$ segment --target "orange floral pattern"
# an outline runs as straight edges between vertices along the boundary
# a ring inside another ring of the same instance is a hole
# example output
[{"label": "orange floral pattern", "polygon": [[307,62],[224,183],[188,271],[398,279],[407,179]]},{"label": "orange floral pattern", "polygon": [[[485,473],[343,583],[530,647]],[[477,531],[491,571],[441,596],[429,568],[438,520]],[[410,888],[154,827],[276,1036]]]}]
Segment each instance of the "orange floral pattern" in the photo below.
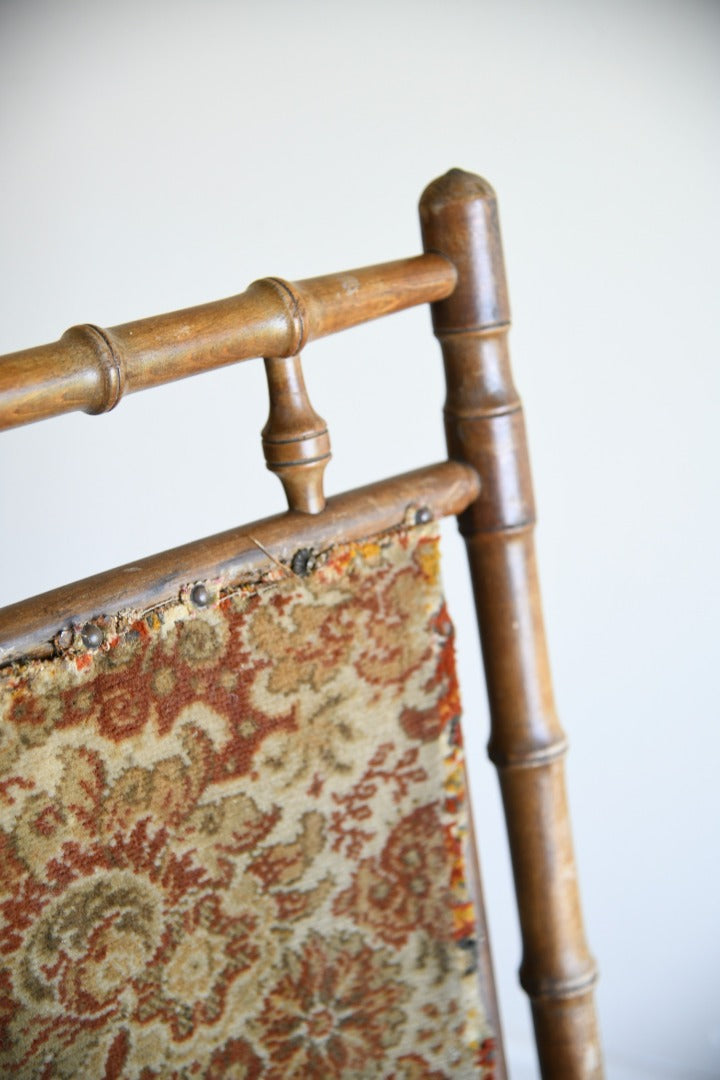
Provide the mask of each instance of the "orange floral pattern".
[{"label": "orange floral pattern", "polygon": [[465,798],[451,630],[439,587],[437,538],[431,528],[420,527],[329,550],[305,579],[277,569],[258,583],[211,583],[214,603],[198,609],[184,596],[144,617],[114,623],[102,647],[91,653],[77,637],[66,655],[5,668],[0,683],[0,1074],[43,1080],[89,1078],[374,1078],[425,1080],[493,1076],[493,1036],[475,966],[476,921],[465,878]]}]

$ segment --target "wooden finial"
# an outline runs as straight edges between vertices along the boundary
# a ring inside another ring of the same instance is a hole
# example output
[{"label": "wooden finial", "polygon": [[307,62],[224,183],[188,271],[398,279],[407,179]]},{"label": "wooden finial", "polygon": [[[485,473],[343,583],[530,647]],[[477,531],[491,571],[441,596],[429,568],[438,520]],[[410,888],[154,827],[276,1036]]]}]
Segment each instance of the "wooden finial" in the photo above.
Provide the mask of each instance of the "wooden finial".
[{"label": "wooden finial", "polygon": [[269,419],[262,431],[262,440],[267,467],[278,475],[284,487],[290,509],[312,514],[320,513],[324,509],[323,474],[331,455],[329,436],[326,423],[312,408],[303,378],[300,355],[265,359],[270,401]]}]

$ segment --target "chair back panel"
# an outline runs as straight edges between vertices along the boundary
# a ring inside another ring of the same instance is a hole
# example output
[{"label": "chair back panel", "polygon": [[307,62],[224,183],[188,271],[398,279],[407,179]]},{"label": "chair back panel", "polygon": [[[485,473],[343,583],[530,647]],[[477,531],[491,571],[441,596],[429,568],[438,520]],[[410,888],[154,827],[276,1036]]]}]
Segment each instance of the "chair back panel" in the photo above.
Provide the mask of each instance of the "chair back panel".
[{"label": "chair back panel", "polygon": [[3,846],[3,1009],[5,1025],[0,1061],[7,1074],[56,1077],[184,1076],[446,1078],[496,1075],[492,990],[478,978],[478,942],[486,938],[468,879],[466,802],[452,631],[440,589],[435,525],[398,529],[297,560],[292,570],[277,563],[256,582],[198,583],[141,617],[84,628],[63,655],[8,666],[2,678],[0,842]]}]

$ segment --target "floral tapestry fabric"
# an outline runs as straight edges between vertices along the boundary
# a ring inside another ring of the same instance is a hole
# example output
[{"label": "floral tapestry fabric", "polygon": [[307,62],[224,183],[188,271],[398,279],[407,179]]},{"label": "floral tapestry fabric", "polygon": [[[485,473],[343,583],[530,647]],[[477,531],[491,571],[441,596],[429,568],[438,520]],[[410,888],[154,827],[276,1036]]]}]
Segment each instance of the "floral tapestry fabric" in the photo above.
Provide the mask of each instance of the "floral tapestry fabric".
[{"label": "floral tapestry fabric", "polygon": [[493,1076],[493,1037],[476,969],[476,922],[467,879],[464,781],[452,636],[439,585],[437,538],[430,527],[391,532],[361,544],[333,547],[303,578],[279,566],[260,582],[210,586],[212,603],[198,608],[185,597],[128,622],[93,652],[78,643],[61,656],[12,666],[0,680],[0,1075],[51,1078],[367,1078],[430,1080]]}]

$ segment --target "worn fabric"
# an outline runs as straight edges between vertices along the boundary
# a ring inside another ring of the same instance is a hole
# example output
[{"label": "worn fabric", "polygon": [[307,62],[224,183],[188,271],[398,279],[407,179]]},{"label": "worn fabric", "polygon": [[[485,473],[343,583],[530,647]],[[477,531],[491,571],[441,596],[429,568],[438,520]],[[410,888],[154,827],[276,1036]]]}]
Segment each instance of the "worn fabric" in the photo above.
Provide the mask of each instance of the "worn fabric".
[{"label": "worn fabric", "polygon": [[419,1080],[493,1076],[493,1038],[475,968],[475,917],[466,878],[464,781],[451,628],[439,586],[437,537],[421,527],[331,549],[305,578],[279,568],[260,583],[210,587],[212,603],[199,610],[186,597],[116,627],[96,652],[76,644],[63,656],[14,666],[2,674],[0,702],[0,1074],[36,1078],[389,1078]]}]

